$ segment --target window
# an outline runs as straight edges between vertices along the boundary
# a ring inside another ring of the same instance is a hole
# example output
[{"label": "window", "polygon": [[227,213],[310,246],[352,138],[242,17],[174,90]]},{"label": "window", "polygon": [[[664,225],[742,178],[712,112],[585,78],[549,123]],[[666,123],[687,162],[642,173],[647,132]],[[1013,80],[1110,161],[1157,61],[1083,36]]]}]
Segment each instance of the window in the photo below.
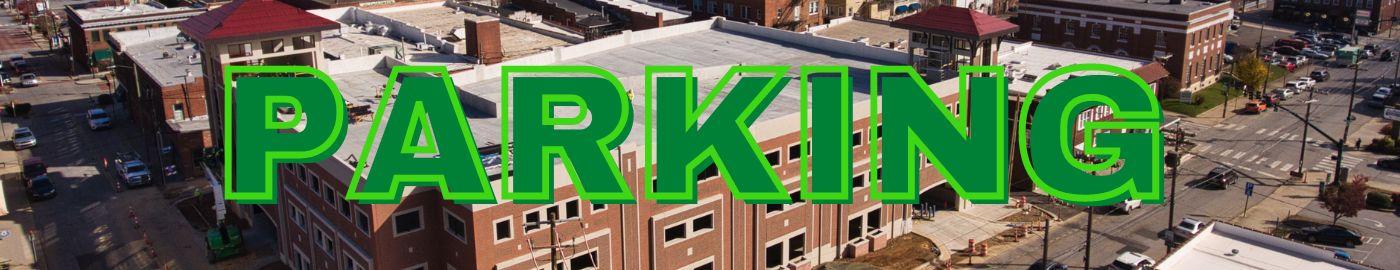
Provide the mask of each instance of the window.
[{"label": "window", "polygon": [[297,168],[296,172],[298,176],[305,183],[309,182],[308,181],[307,170],[304,165],[300,164],[296,164],[296,168]]},{"label": "window", "polygon": [[863,175],[857,175],[852,178],[852,187],[855,188],[862,188],[867,186],[866,175],[862,174]]},{"label": "window", "polygon": [[685,239],[687,231],[685,224],[680,224],[664,229],[664,241],[669,242],[677,240]]},{"label": "window", "polygon": [[815,0],[813,0],[808,3],[808,13],[811,15],[817,14],[819,9],[819,1]]},{"label": "window", "polygon": [[555,270],[576,270],[597,269],[597,251],[595,250],[569,259],[566,266],[563,261],[556,265]]},{"label": "window", "polygon": [[574,200],[565,203],[565,206],[564,210],[565,212],[563,216],[566,218],[576,218],[580,217],[581,210],[579,200]]},{"label": "window", "polygon": [[312,176],[310,187],[313,192],[314,193],[319,196],[321,193],[321,184],[318,179],[314,179],[317,178],[314,174],[310,174],[310,176]]},{"label": "window", "polygon": [[1131,29],[1127,27],[1121,26],[1118,28],[1117,35],[1117,42],[1122,43],[1128,43],[1130,37],[1132,33],[1132,29]]},{"label": "window", "polygon": [[1039,21],[1040,22],[1041,21],[1039,17],[1035,16],[1028,16],[1030,19],[1032,26],[1032,30],[1037,31],[1041,30]]},{"label": "window", "polygon": [[420,209],[414,209],[394,215],[393,219],[394,225],[394,231],[396,236],[417,231],[422,229],[422,218]]},{"label": "window", "polygon": [[339,204],[341,213],[345,218],[349,219],[353,215],[351,215],[353,207],[342,195],[337,197]]},{"label": "window", "polygon": [[740,8],[740,16],[743,18],[750,18],[751,14],[750,7],[749,7],[745,5],[740,5],[739,10]]},{"label": "window", "polygon": [[175,120],[184,120],[184,107],[183,103],[177,102],[175,104],[171,105],[172,114],[172,118]]},{"label": "window", "polygon": [[101,32],[95,31],[91,32],[90,33],[91,38],[90,36],[91,41],[88,43],[92,43],[97,41],[101,39]]},{"label": "window", "polygon": [[882,138],[883,134],[883,124],[878,124],[873,133],[873,135],[877,137],[878,138]]},{"label": "window", "polygon": [[356,214],[356,225],[358,229],[367,234],[370,232],[370,222],[368,217],[365,213],[357,211]]},{"label": "window", "polygon": [[699,173],[697,179],[700,180],[708,180],[715,177],[719,176],[718,170],[716,165],[712,163],[707,167]]},{"label": "window", "polygon": [[857,132],[852,135],[852,145],[855,146],[862,146],[864,142],[862,134],[862,132]]},{"label": "window", "polygon": [[1155,46],[1158,47],[1166,47],[1166,44],[1165,33],[1161,31],[1157,31],[1156,34],[1156,39]]},{"label": "window", "polygon": [[1069,36],[1075,35],[1075,31],[1076,27],[1073,25],[1077,23],[1077,22],[1073,20],[1069,20],[1065,21],[1065,28],[1064,33],[1067,35],[1071,35]]},{"label": "window", "polygon": [[332,186],[328,184],[324,184],[323,187],[322,197],[328,205],[329,204],[334,209],[337,205],[336,200],[336,196],[334,190]]},{"label": "window", "polygon": [[716,10],[715,12],[716,6],[716,2],[712,1],[709,1],[707,7],[707,13],[714,14],[716,14]]},{"label": "window", "polygon": [[317,247],[330,254],[334,248],[334,243],[332,238],[327,235],[324,231],[319,228],[317,228],[314,236]]},{"label": "window", "polygon": [[300,37],[293,38],[293,48],[296,50],[308,49],[315,46],[314,37],[310,35],[298,36]]},{"label": "window", "polygon": [[304,213],[301,209],[296,208],[295,206],[291,206],[292,212],[292,220],[295,225],[300,228],[305,229],[306,225],[306,217]]},{"label": "window", "polygon": [[513,220],[509,218],[495,222],[494,227],[494,241],[500,241],[509,239],[513,237]]},{"label": "window", "polygon": [[[466,238],[465,224],[463,220],[444,209],[444,223],[444,229],[451,235],[459,239],[465,240]],[[498,230],[497,239],[495,240],[500,240],[500,235]]]},{"label": "window", "polygon": [[766,268],[773,268],[782,267],[784,263],[801,261],[804,257],[805,247],[805,233],[800,233],[784,241],[777,242],[772,244],[765,249],[766,261]]},{"label": "window", "polygon": [[272,40],[266,40],[261,42],[261,48],[264,53],[276,53],[285,51],[284,45],[282,39],[274,39]]},{"label": "window", "polygon": [[775,150],[764,154],[765,158],[770,165],[775,167],[781,165],[780,156],[779,150]]},{"label": "window", "polygon": [[700,265],[690,269],[692,270],[714,270],[713,262],[708,262],[701,265]]},{"label": "window", "polygon": [[861,217],[857,217],[852,219],[848,221],[848,240],[855,240],[859,238],[864,235],[864,230],[863,226],[864,224]]},{"label": "window", "polygon": [[247,43],[242,43],[240,44],[233,44],[227,46],[229,57],[243,57],[252,55],[252,49],[251,44]]},{"label": "window", "polygon": [[877,208],[872,211],[866,215],[866,232],[872,232],[876,231],[880,228],[881,220],[881,209]]},{"label": "window", "polygon": [[733,15],[733,7],[734,7],[732,3],[724,3],[723,8],[724,6],[724,16],[728,17],[732,17]]},{"label": "window", "polygon": [[345,270],[365,270],[365,268],[352,258],[348,253],[343,256],[343,260],[345,263]]},{"label": "window", "polygon": [[790,198],[793,203],[783,204],[769,204],[765,205],[765,213],[770,214],[796,208],[802,205],[805,201],[801,199],[800,195],[800,191],[790,192]]},{"label": "window", "polygon": [[591,204],[591,212],[595,213],[598,212],[603,211],[607,209],[607,205],[605,204],[601,204],[593,203],[595,204]]},{"label": "window", "polygon": [[788,161],[792,161],[800,159],[801,155],[801,144],[799,143],[800,144],[795,144],[788,147],[787,152],[788,150]]},{"label": "window", "polygon": [[1103,25],[1099,24],[1093,24],[1090,28],[1091,32],[1090,33],[1090,37],[1096,39],[1100,38],[1101,37],[1101,33],[1103,29]]},{"label": "window", "polygon": [[543,216],[542,212],[538,211],[534,211],[525,214],[524,222],[523,227],[525,232],[528,233],[534,230],[538,230],[541,226],[537,223],[542,220]]},{"label": "window", "polygon": [[710,231],[714,228],[713,213],[707,213],[692,219],[679,222],[673,224],[663,230],[663,241],[667,244],[671,244],[695,237]]}]

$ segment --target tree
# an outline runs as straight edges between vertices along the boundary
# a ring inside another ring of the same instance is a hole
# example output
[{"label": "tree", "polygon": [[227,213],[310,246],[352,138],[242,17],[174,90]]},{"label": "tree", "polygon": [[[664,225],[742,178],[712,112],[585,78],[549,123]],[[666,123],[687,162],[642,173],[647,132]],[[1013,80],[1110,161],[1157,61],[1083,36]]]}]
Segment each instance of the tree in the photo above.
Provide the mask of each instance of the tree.
[{"label": "tree", "polygon": [[1322,201],[1323,208],[1333,213],[1333,226],[1342,217],[1355,217],[1360,210],[1365,209],[1366,205],[1365,199],[1367,187],[1366,183],[1370,179],[1365,176],[1356,176],[1352,181],[1326,187],[1320,197]]},{"label": "tree", "polygon": [[1240,59],[1236,61],[1231,72],[1238,81],[1238,86],[1247,86],[1250,91],[1263,92],[1269,77],[1269,67],[1259,58],[1253,54],[1246,55],[1242,55]]}]

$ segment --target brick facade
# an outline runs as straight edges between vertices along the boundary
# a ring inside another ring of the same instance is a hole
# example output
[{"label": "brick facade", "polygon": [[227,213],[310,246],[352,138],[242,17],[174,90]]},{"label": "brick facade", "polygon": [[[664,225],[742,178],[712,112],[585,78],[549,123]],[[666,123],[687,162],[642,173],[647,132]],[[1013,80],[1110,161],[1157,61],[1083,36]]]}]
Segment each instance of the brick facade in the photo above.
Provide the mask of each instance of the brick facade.
[{"label": "brick facade", "polygon": [[1374,33],[1380,30],[1389,29],[1394,23],[1388,19],[1400,16],[1396,9],[1397,0],[1368,0],[1354,1],[1332,0],[1276,0],[1271,14],[1274,18],[1314,25],[1319,29],[1343,32],[1350,32],[1353,22],[1359,17],[1355,14],[1359,11],[1369,11],[1370,23],[1360,24],[1356,31],[1363,33]]},{"label": "brick facade", "polygon": [[[1201,89],[1215,82],[1219,72],[1225,69],[1223,49],[1233,12],[1227,4],[1217,4],[1186,14],[1156,12],[1108,6],[1112,1],[1100,6],[1063,2],[1056,0],[1026,0],[1021,2],[1018,15],[1013,21],[1021,26],[1016,38],[1043,44],[1144,59],[1160,60],[1165,58],[1164,64],[1172,77],[1180,81],[1183,91],[1193,91]],[[1185,5],[1199,5],[1194,1]]]},{"label": "brick facade", "polygon": [[808,27],[825,24],[826,5],[824,0],[676,0],[678,5],[692,12],[692,17],[701,18],[713,16],[722,16],[729,20],[743,22],[751,22],[762,26],[795,31],[805,31]]}]

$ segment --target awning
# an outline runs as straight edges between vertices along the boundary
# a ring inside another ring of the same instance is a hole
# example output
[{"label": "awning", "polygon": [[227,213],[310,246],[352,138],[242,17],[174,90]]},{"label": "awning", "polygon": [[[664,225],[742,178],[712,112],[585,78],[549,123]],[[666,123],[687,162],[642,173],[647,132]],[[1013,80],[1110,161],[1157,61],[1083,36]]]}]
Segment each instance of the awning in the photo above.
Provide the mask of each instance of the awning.
[{"label": "awning", "polygon": [[908,11],[908,6],[899,6],[895,8],[895,13],[904,13]]},{"label": "awning", "polygon": [[113,51],[110,49],[102,49],[100,50],[94,51],[91,56],[94,61],[100,60],[111,59],[113,55]]},{"label": "awning", "polygon": [[921,7],[921,4],[919,3],[913,3],[908,6],[910,10],[918,11]]}]

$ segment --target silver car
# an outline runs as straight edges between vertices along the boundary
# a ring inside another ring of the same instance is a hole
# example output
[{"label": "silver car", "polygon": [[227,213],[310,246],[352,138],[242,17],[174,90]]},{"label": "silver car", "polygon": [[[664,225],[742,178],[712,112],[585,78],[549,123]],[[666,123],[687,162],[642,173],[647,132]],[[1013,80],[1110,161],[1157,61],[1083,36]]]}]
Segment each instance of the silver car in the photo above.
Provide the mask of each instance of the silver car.
[{"label": "silver car", "polygon": [[25,87],[32,87],[40,85],[40,80],[38,76],[32,73],[27,73],[20,76],[21,81],[21,85]]},{"label": "silver car", "polygon": [[1290,98],[1295,95],[1298,94],[1298,90],[1293,88],[1278,88],[1273,90],[1273,93],[1281,99],[1285,100]]},{"label": "silver car", "polygon": [[18,127],[13,132],[14,136],[12,140],[13,145],[17,149],[22,149],[34,147],[37,143],[37,139],[29,128],[25,127]]}]

